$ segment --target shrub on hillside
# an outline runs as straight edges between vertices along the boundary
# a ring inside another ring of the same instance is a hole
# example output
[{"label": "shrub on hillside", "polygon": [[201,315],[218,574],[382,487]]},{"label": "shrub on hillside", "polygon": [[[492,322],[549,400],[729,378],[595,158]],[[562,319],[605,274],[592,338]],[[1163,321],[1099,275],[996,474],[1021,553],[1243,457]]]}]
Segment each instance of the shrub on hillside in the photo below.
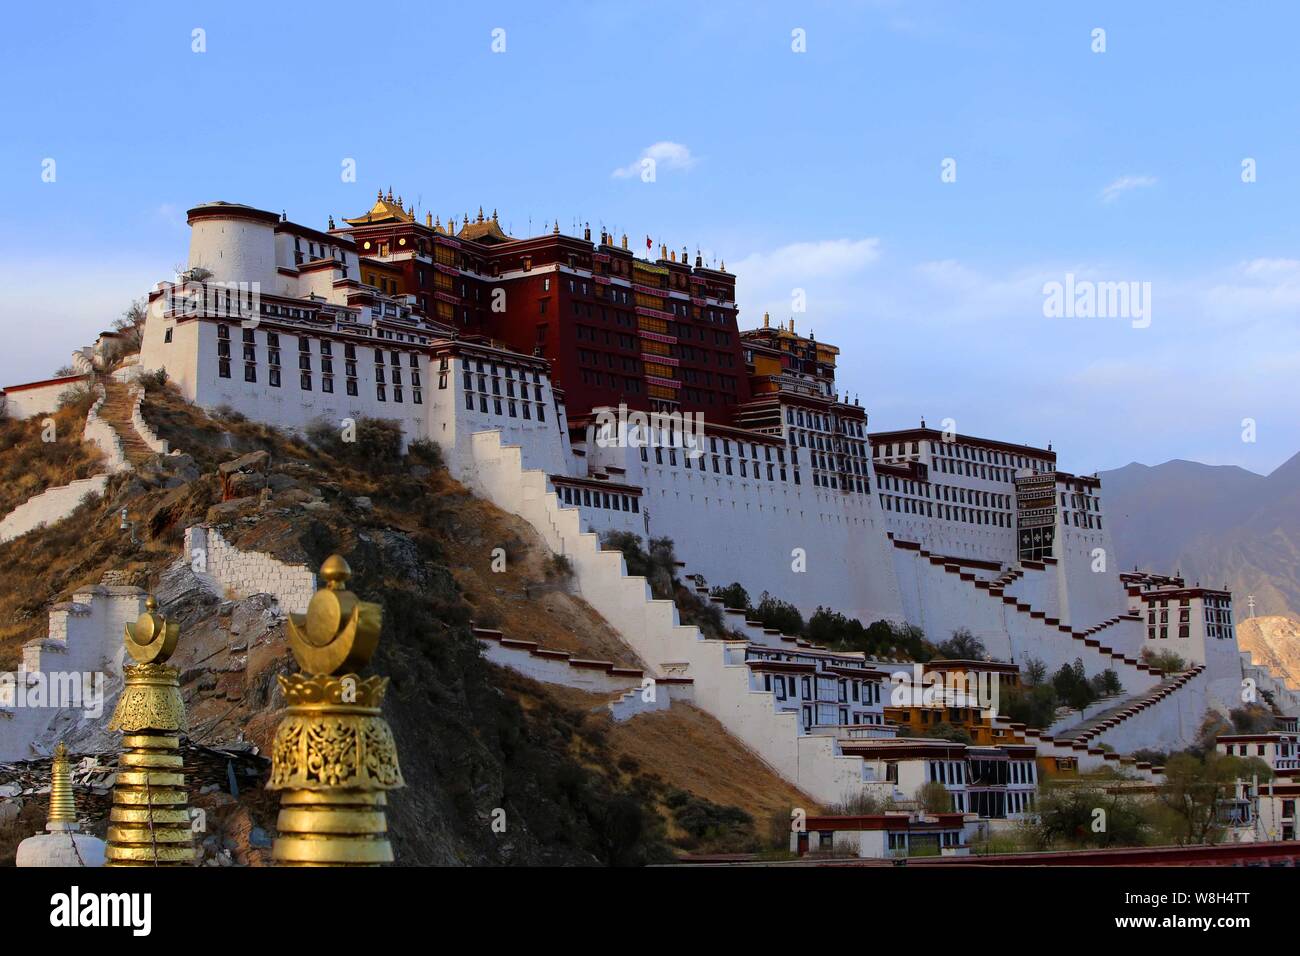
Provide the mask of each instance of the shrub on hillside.
[{"label": "shrub on hillside", "polygon": [[397,420],[360,417],[349,428],[319,417],[306,427],[306,439],[321,453],[368,472],[390,471],[400,462],[402,455],[402,432],[400,424]]},{"label": "shrub on hillside", "polygon": [[1244,707],[1230,710],[1229,717],[1237,734],[1262,734],[1270,732],[1276,729],[1276,719],[1274,715],[1269,709],[1258,704],[1246,704]]},{"label": "shrub on hillside", "polygon": [[1155,651],[1147,647],[1142,650],[1141,657],[1142,661],[1149,666],[1161,670],[1165,675],[1180,673],[1187,670],[1187,665],[1183,658],[1173,651],[1166,649]]},{"label": "shrub on hillside", "polygon": [[423,465],[432,468],[442,468],[444,464],[441,446],[434,441],[427,439],[417,439],[409,444],[407,448],[407,457],[414,463]]}]

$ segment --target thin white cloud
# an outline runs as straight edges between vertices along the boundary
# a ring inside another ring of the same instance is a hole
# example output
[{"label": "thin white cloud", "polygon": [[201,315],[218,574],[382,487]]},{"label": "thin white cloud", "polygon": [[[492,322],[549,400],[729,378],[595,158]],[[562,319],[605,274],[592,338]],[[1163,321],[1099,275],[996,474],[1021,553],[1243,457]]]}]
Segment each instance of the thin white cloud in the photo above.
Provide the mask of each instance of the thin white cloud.
[{"label": "thin white cloud", "polygon": [[783,281],[803,281],[820,278],[844,278],[876,262],[880,256],[880,239],[872,237],[857,239],[841,239],[794,243],[783,246],[769,252],[753,252],[736,264],[735,273],[744,281],[758,282]]},{"label": "thin white cloud", "polygon": [[1114,202],[1125,193],[1136,189],[1149,188],[1157,183],[1157,177],[1142,175],[1126,175],[1118,178],[1107,185],[1100,192],[1101,201],[1108,204]]},{"label": "thin white cloud", "polygon": [[[1066,467],[1087,471],[1133,460],[1224,459],[1266,472],[1300,448],[1300,428],[1284,413],[1300,401],[1297,371],[1300,366],[1300,261],[1267,257],[1172,273],[1133,261],[1031,261],[1007,268],[990,267],[974,260],[906,258],[875,238],[803,242],[753,251],[729,266],[737,275],[742,329],[759,325],[766,310],[774,323],[795,317],[798,329],[841,348],[837,385],[861,396],[876,429],[914,424],[922,414],[935,421],[951,416],[963,431],[1040,444],[1056,439]],[[1069,275],[1080,281],[1150,281],[1157,306],[1150,328],[1135,328],[1129,319],[1052,319],[1044,316],[1044,283]],[[1240,422],[1246,415],[1267,423],[1267,439],[1246,447],[1240,440]],[[802,312],[793,299],[796,288],[807,292]]]},{"label": "thin white cloud", "polygon": [[611,174],[613,178],[627,178],[640,177],[646,166],[645,160],[652,160],[656,174],[666,171],[679,171],[688,169],[695,165],[697,160],[686,145],[670,141],[659,141],[645,148],[637,158],[630,163],[614,170]]}]

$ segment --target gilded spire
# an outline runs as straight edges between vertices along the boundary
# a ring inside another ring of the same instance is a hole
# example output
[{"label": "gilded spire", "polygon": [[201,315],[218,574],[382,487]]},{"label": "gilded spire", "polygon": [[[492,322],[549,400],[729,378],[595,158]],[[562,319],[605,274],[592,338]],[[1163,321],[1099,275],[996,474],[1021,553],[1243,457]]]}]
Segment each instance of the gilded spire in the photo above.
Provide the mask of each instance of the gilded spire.
[{"label": "gilded spire", "polygon": [[146,600],[146,608],[134,624],[125,625],[125,648],[135,664],[124,667],[125,685],[108,728],[124,732],[110,818],[106,856],[108,866],[191,865],[195,859],[182,758],[179,752],[180,733],[186,729],[185,709],[179,686],[179,672],[166,663],[178,645],[179,625],[157,614],[157,601],[151,594]]},{"label": "gilded spire", "polygon": [[52,831],[60,829],[76,829],[77,815],[71,783],[71,775],[66,746],[60,741],[54,752],[51,768],[51,788],[49,810],[47,820],[47,830]]},{"label": "gilded spire", "polygon": [[352,571],[342,557],[333,554],[321,565],[320,576],[326,584],[312,598],[305,615],[291,614],[288,620],[290,646],[302,672],[277,679],[289,705],[274,737],[270,789],[282,791],[277,837],[271,850],[274,861],[282,865],[376,865],[394,860],[387,836],[385,791],[404,786],[392,732],[380,713],[388,678],[357,676],[376,650],[382,626],[382,606],[361,600],[346,588]]}]

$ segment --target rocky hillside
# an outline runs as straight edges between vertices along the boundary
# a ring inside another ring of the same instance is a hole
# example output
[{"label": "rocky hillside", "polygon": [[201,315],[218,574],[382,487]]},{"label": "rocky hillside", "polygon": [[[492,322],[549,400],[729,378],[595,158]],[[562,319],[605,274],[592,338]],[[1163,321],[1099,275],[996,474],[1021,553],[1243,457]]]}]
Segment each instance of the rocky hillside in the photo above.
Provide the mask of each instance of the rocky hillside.
[{"label": "rocky hillside", "polygon": [[1237,628],[1238,643],[1242,650],[1250,652],[1255,663],[1265,666],[1276,676],[1282,679],[1292,688],[1300,688],[1300,621],[1280,616],[1263,616],[1239,621]]},{"label": "rocky hillside", "polygon": [[[89,500],[69,520],[0,546],[0,561],[13,572],[0,577],[0,666],[14,666],[22,640],[43,634],[47,606],[111,572],[115,581],[148,587],[183,628],[179,654],[193,745],[265,753],[282,705],[274,676],[293,668],[283,630],[263,595],[234,601],[203,589],[180,556],[183,528],[206,520],[235,545],[315,568],[332,552],[344,554],[353,569],[352,589],[385,607],[384,635],[371,669],[392,678],[385,709],[397,740],[407,786],[390,799],[389,825],[399,861],[409,864],[635,864],[668,859],[678,849],[754,849],[765,841],[768,817],[788,819],[789,805],[809,806],[703,714],[687,706],[614,726],[598,700],[529,681],[485,662],[470,631],[471,621],[550,646],[631,665],[638,663],[612,631],[572,590],[565,572],[526,525],[472,496],[442,469],[435,448],[418,446],[400,456],[382,424],[367,422],[353,445],[319,434],[311,444],[232,416],[212,418],[168,392],[152,392],[144,412],[154,430],[186,454],[151,457],[133,473],[113,477],[103,499]],[[209,809],[208,859],[253,864],[267,861],[267,834],[274,832],[275,799],[258,787],[243,787],[238,797],[197,781],[191,797]],[[111,757],[116,743],[99,722],[82,724],[68,733],[74,753]],[[29,793],[20,819],[30,822],[42,797]],[[22,832],[0,833],[0,861]],[[508,555],[504,574],[490,568],[495,547]],[[506,833],[491,831],[495,809],[506,810]],[[219,467],[247,455],[244,468]],[[123,508],[132,527],[120,529]]]}]

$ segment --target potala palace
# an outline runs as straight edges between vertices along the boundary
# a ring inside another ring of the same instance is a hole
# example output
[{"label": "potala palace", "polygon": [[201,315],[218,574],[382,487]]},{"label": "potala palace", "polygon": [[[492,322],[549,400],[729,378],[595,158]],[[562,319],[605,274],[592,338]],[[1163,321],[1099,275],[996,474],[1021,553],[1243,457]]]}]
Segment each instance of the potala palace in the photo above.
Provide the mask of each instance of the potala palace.
[{"label": "potala palace", "polygon": [[[734,275],[683,248],[640,257],[624,236],[561,233],[559,225],[528,239],[508,236],[495,215],[421,216],[388,191],[358,216],[315,229],[249,206],[214,201],[191,209],[188,272],[153,289],[138,370],[163,370],[188,400],[292,429],[370,417],[398,420],[407,440],[435,440],[455,478],[506,511],[520,516],[573,565],[577,591],[618,631],[644,666],[644,674],[588,670],[581,682],[626,694],[629,716],[645,683],[659,689],[650,700],[690,699],[801,791],[823,804],[841,804],[862,793],[910,796],[922,783],[939,781],[952,793],[954,813],[923,824],[944,847],[960,847],[967,818],[1016,819],[1030,810],[1040,777],[1112,765],[1149,781],[1161,771],[1129,754],[1192,744],[1207,711],[1238,709],[1250,689],[1264,690],[1284,729],[1256,740],[1222,738],[1221,747],[1258,746],[1289,787],[1298,766],[1296,695],[1237,649],[1230,593],[1159,570],[1118,568],[1099,479],[1058,470],[1056,451],[932,427],[872,432],[866,409],[835,380],[838,349],[788,320],[740,329]],[[793,603],[807,616],[824,606],[858,619],[913,624],[936,643],[965,628],[983,643],[990,661],[937,661],[922,670],[944,682],[947,694],[899,700],[896,686],[912,666],[827,650],[722,610],[737,639],[708,640],[627,571],[622,555],[599,544],[610,530],[669,539],[700,591],[734,582]],[[1089,677],[1114,670],[1123,692],[1037,729],[1013,722],[990,706],[978,687],[1015,685],[1031,660],[1054,670],[1079,660]],[[478,635],[492,660],[563,683],[569,662],[545,657],[526,637],[483,630]],[[54,406],[58,381],[7,388],[9,414],[33,415]],[[973,745],[909,734],[941,720],[968,729]],[[1190,669],[1167,675],[1142,661],[1144,648],[1176,652]],[[1293,839],[1292,820],[1276,818]]]}]

